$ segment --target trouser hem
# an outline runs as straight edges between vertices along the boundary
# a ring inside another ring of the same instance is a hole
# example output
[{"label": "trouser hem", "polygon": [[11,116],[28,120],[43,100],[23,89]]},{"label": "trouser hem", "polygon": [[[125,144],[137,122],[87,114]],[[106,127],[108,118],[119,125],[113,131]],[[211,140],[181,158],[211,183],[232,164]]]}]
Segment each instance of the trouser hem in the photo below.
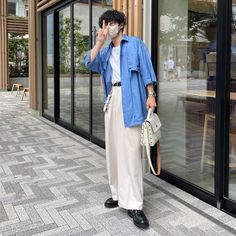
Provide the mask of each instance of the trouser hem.
[{"label": "trouser hem", "polygon": [[123,208],[127,210],[142,210],[143,208],[143,204],[137,203],[136,205],[135,203],[131,204],[123,204],[118,201],[118,203],[119,207]]}]

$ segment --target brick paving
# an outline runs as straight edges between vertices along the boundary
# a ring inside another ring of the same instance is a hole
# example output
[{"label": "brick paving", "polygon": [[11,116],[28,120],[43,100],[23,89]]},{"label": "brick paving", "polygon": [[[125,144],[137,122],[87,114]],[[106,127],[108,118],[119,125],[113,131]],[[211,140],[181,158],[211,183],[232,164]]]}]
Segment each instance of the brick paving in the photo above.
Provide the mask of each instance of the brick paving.
[{"label": "brick paving", "polygon": [[146,173],[144,180],[144,210],[150,221],[150,228],[146,230],[141,230],[135,227],[124,209],[119,208],[111,209],[106,209],[103,204],[110,195],[106,172],[105,153],[104,149],[57,125],[39,116],[28,108],[28,97],[23,101],[8,92],[0,92],[0,231],[0,236],[15,235],[25,236],[30,235],[97,235],[101,236],[114,235],[118,236],[125,235],[214,235],[236,235],[236,219],[225,213],[209,205],[156,177]]}]

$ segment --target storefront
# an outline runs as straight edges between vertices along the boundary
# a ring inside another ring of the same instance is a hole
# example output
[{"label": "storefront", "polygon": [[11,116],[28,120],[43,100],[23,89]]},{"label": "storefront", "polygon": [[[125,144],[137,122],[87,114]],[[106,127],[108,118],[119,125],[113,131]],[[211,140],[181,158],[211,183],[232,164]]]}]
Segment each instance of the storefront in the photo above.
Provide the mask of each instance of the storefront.
[{"label": "storefront", "polygon": [[162,161],[162,178],[174,184],[209,203],[230,213],[236,214],[236,115],[235,111],[236,103],[236,24],[236,4],[229,0],[161,0],[152,2],[152,57],[159,78],[158,95],[158,112],[163,123],[161,147]]},{"label": "storefront", "polygon": [[[115,8],[119,10],[123,7],[123,10],[126,14],[129,8],[128,24],[124,32],[130,35],[140,35],[142,30],[142,18],[140,13],[142,12],[142,1],[139,0],[135,6],[126,2],[126,8],[122,5],[120,1],[105,0],[69,0],[65,1],[58,1],[58,4],[50,5],[53,2],[47,1],[49,7],[42,5],[45,1],[38,2],[38,9],[41,13],[41,20],[40,20],[42,32],[41,37],[42,45],[42,52],[40,60],[42,64],[42,75],[38,75],[42,80],[42,93],[42,100],[41,108],[43,116],[73,131],[95,143],[103,147],[105,146],[104,118],[103,109],[103,90],[100,75],[87,70],[84,64],[84,58],[87,51],[95,45],[97,32],[99,28],[98,23],[99,16],[104,12],[109,9]],[[109,38],[103,47],[105,47],[110,43]]]},{"label": "storefront", "polygon": [[104,119],[102,108],[103,92],[99,73],[95,74],[88,71],[84,65],[84,57],[86,52],[94,45],[98,28],[98,19],[102,12],[112,8],[112,1],[97,1],[81,0],[79,1],[68,1],[56,6],[48,11],[45,11],[42,16],[42,24],[43,32],[42,36],[43,48],[42,66],[43,70],[43,116],[67,128],[72,130],[98,144],[104,147]]},{"label": "storefront", "polygon": [[[144,38],[148,39],[148,33],[152,34],[150,40],[145,40],[146,44],[151,46],[152,61],[159,80],[157,91],[158,95],[158,112],[162,121],[162,138],[161,142],[162,170],[161,177],[186,191],[219,208],[235,215],[236,211],[236,122],[235,118],[236,92],[236,5],[229,0],[164,0],[152,1],[152,7],[147,7],[151,1],[143,0],[143,22],[148,22],[150,17],[152,29],[148,29],[149,24],[144,24],[143,31]],[[98,28],[97,21],[102,12],[113,7],[113,1],[86,0],[72,1],[67,0],[60,3],[42,12],[42,82],[42,115],[47,118],[73,131],[99,145],[104,146],[105,139],[104,130],[104,116],[102,110],[103,91],[99,74],[90,73],[84,66],[83,59],[86,51],[94,45]],[[134,16],[131,26],[140,18],[138,13]],[[127,1],[116,1],[127,7]],[[153,160],[156,152],[152,152]]]}]

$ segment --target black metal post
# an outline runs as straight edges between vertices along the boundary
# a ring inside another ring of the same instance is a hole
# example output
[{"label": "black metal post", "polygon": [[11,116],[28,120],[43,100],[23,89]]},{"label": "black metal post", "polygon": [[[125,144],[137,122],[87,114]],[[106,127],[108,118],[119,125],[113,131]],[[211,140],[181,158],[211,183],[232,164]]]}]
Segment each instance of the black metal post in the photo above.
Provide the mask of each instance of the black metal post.
[{"label": "black metal post", "polygon": [[[93,98],[92,100],[93,94],[93,83],[92,78],[93,80],[93,75],[91,71],[90,72],[89,88],[89,115],[89,126],[90,132],[89,130],[90,136],[90,138],[93,134]],[[92,31],[92,0],[89,0],[89,36],[90,42],[89,40],[90,46],[91,49],[93,47],[93,43],[92,36],[93,38]]]},{"label": "black metal post", "polygon": [[217,7],[218,11],[217,16],[217,47],[216,82],[216,107],[215,138],[215,194],[217,201],[217,207],[221,208],[222,199],[227,192],[224,191],[228,189],[228,177],[229,155],[229,113],[230,91],[230,72],[231,50],[231,30],[232,8],[232,0],[218,0],[218,4]]},{"label": "black metal post", "polygon": [[59,96],[60,92],[59,90],[60,88],[60,71],[59,64],[60,66],[59,55],[59,15],[58,11],[55,11],[54,14],[54,116],[55,122],[58,122],[58,120],[60,117],[60,94]]},{"label": "black metal post", "polygon": [[74,82],[75,69],[74,68],[74,4],[71,4],[70,11],[71,11],[70,14],[71,21],[70,19],[71,27],[71,34],[70,32],[71,38],[71,125],[73,128],[74,124],[74,96],[75,94],[74,89],[75,89]]}]

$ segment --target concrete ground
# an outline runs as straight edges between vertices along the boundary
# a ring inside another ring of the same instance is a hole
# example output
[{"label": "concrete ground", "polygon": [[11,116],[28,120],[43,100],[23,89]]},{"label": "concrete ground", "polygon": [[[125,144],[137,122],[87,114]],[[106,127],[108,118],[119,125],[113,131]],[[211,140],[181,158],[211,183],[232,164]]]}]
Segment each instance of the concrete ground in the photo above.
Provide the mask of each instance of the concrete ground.
[{"label": "concrete ground", "polygon": [[144,210],[150,222],[150,228],[146,230],[141,230],[135,227],[124,209],[119,208],[111,209],[106,209],[103,204],[110,195],[106,172],[105,153],[104,149],[39,116],[28,108],[28,97],[22,101],[9,92],[0,92],[0,202],[0,235],[63,235],[98,235],[102,236],[111,235],[207,235],[236,235],[236,219],[225,213],[209,205],[156,177],[146,173],[144,180]]}]

